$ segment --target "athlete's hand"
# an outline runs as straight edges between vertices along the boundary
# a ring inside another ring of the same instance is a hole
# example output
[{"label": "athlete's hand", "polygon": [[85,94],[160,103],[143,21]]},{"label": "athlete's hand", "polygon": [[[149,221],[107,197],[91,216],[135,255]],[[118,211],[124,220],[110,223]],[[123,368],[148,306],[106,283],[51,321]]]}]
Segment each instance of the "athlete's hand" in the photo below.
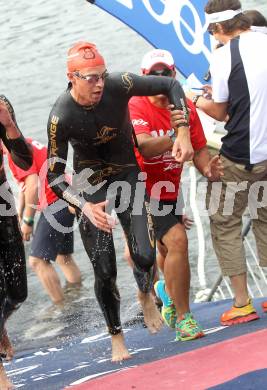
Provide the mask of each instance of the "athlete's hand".
[{"label": "athlete's hand", "polygon": [[189,129],[186,127],[179,127],[177,137],[173,145],[172,151],[172,155],[175,159],[177,162],[182,163],[192,160],[194,155],[194,151],[191,142],[189,133]]},{"label": "athlete's hand", "polygon": [[182,217],[183,223],[186,230],[190,230],[194,222],[194,220],[190,219],[185,213]]},{"label": "athlete's hand", "polygon": [[208,164],[208,165],[204,171],[204,175],[208,178],[209,181],[219,181],[220,179],[224,174],[224,168],[221,160],[219,155],[216,155],[212,157]]},{"label": "athlete's hand", "polygon": [[185,126],[177,128],[178,125],[182,123],[187,122],[187,118],[185,116],[183,111],[179,110],[174,110],[172,104],[167,107],[170,109],[171,125],[175,130],[177,137],[174,143],[172,150],[172,155],[179,163],[183,163],[186,161],[192,160],[194,153],[190,138],[190,134],[189,127]]},{"label": "athlete's hand", "polygon": [[33,226],[30,226],[22,222],[21,228],[22,236],[23,240],[26,241],[30,241],[31,236],[33,232]]},{"label": "athlete's hand", "polygon": [[109,214],[105,212],[105,209],[108,203],[108,200],[95,204],[88,202],[86,202],[86,203],[82,209],[83,214],[88,218],[89,218],[92,224],[101,230],[102,230],[108,233],[111,233],[113,228],[115,227],[116,221]]},{"label": "athlete's hand", "polygon": [[13,120],[11,116],[5,103],[1,99],[0,102],[0,121],[5,128],[6,132],[6,136],[11,139],[15,139],[19,137],[21,134]]},{"label": "athlete's hand", "polygon": [[[174,129],[178,127],[178,125],[187,121],[183,110],[173,109],[174,107],[174,105],[168,105],[168,108],[170,112],[171,125]],[[190,116],[191,111],[192,110],[188,109],[189,115]]]},{"label": "athlete's hand", "polygon": [[14,125],[14,123],[9,112],[7,107],[5,103],[1,99],[0,102],[0,121],[5,128],[8,129],[9,127]]}]

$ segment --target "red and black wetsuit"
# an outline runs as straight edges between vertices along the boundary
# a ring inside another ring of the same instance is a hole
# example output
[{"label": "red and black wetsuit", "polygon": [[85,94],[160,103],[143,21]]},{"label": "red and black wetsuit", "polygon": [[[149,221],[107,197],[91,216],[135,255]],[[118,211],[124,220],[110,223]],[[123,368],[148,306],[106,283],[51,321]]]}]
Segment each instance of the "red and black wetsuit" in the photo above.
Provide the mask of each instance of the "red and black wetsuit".
[{"label": "red and black wetsuit", "polygon": [[[26,170],[32,165],[32,154],[22,134],[18,139],[8,139],[6,135],[6,130],[0,121],[0,214],[0,317],[0,333],[3,329],[4,323],[8,317],[27,297],[27,287],[26,266],[24,248],[22,237],[18,221],[14,198],[9,185],[7,181],[3,163],[3,151],[1,141],[2,141],[10,153],[13,161],[21,168]],[[16,123],[13,109],[10,103],[5,96],[0,95],[0,100],[5,102],[14,121]]]},{"label": "red and black wetsuit", "polygon": [[[155,260],[155,246],[152,226],[148,208],[142,199],[143,183],[138,182],[139,169],[134,152],[132,137],[132,126],[129,118],[128,107],[128,101],[133,96],[165,94],[169,97],[170,102],[187,113],[186,99],[179,83],[174,78],[151,76],[143,77],[128,73],[113,73],[107,77],[101,101],[95,107],[87,107],[79,105],[72,97],[69,89],[60,96],[51,111],[48,123],[48,156],[50,160],[48,172],[48,180],[56,194],[67,201],[72,205],[81,210],[86,201],[96,203],[104,200],[108,197],[113,205],[122,207],[117,213],[127,239],[131,255],[135,265],[134,273],[139,289],[145,293],[151,290],[153,278],[153,267]],[[80,225],[81,237],[94,269],[95,275],[95,292],[108,326],[110,333],[115,334],[121,331],[119,308],[120,297],[116,284],[116,259],[112,235],[98,229],[84,216]],[[75,175],[74,181],[76,185],[71,186],[63,179],[68,150],[68,142],[72,145],[74,151],[73,164]],[[123,182],[122,189],[118,188],[118,181]],[[122,206],[127,203],[126,209]],[[139,207],[139,212],[134,209]]]}]

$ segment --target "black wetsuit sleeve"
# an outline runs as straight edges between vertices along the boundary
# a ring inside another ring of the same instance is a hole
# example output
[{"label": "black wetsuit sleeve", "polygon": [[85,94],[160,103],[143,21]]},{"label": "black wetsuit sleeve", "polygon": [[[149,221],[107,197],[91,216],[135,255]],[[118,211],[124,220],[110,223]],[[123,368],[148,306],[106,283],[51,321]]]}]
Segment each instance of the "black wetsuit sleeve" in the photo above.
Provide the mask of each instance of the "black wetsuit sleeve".
[{"label": "black wetsuit sleeve", "polygon": [[4,126],[0,123],[0,130],[1,138],[4,144],[8,150],[14,163],[20,168],[24,170],[28,170],[31,167],[33,160],[31,148],[27,143],[25,139],[19,129],[17,124],[13,107],[9,101],[4,95],[0,95],[0,100],[4,102],[8,109],[13,121],[15,124],[20,134],[19,138],[12,139],[8,138],[6,134],[6,130]]},{"label": "black wetsuit sleeve", "polygon": [[50,187],[56,194],[60,198],[65,200],[72,206],[81,209],[86,202],[79,192],[78,192],[65,180],[65,170],[68,152],[68,130],[66,126],[64,126],[63,121],[54,113],[49,116],[47,131],[48,133],[48,169],[47,176]]},{"label": "black wetsuit sleeve", "polygon": [[145,76],[139,76],[132,73],[113,73],[108,76],[117,86],[117,88],[121,90],[121,93],[123,93],[129,97],[136,96],[152,96],[160,94],[164,94],[168,97],[170,104],[173,104],[175,109],[179,109],[183,111],[187,121],[179,126],[188,126],[188,122],[189,114],[185,95],[182,87],[180,83],[175,79],[171,77]]}]

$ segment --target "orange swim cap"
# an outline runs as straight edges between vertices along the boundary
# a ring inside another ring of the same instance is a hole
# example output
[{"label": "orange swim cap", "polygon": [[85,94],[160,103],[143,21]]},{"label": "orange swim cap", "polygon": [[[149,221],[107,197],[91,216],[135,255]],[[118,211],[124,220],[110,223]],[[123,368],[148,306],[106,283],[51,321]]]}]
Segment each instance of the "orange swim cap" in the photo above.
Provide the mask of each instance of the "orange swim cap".
[{"label": "orange swim cap", "polygon": [[94,67],[102,65],[106,65],[103,58],[98,51],[95,45],[91,43],[87,42],[78,42],[68,50],[67,63],[67,68],[69,73],[73,72],[78,71],[84,68]]}]

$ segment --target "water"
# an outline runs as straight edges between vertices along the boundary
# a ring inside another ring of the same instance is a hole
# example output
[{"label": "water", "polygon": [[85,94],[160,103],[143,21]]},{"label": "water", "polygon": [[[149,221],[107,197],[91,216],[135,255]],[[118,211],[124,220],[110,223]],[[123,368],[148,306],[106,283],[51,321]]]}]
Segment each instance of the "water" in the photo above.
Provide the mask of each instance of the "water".
[{"label": "water", "polygon": [[[78,39],[94,42],[105,56],[109,70],[128,70],[138,73],[142,55],[152,47],[135,33],[114,18],[84,1],[71,0],[57,1],[35,0],[6,1],[0,0],[1,11],[0,16],[0,91],[10,99],[15,109],[18,122],[24,134],[46,144],[46,125],[49,112],[56,98],[66,86],[65,64],[67,48]],[[67,303],[63,309],[52,307],[34,274],[28,269],[29,297],[22,307],[11,319],[8,327],[12,338],[15,342],[17,350],[56,343],[59,339],[68,340],[75,335],[90,332],[98,325],[105,326],[94,297],[93,286],[94,278],[92,268],[82,246],[78,232],[75,232],[75,256],[83,274],[83,286],[80,292],[66,291]],[[135,302],[136,286],[130,270],[122,258],[123,249],[120,228],[114,233],[118,259],[118,282],[122,298],[122,319],[126,320],[128,316],[135,313],[137,309]],[[196,230],[194,226],[189,233],[190,251],[190,259],[192,270],[192,295],[199,288],[196,268],[197,252]],[[211,247],[208,243],[206,268],[209,282],[215,280],[219,270]],[[266,1],[243,1],[244,8],[256,8],[267,15]],[[205,221],[205,235],[209,236],[207,221]]]}]

